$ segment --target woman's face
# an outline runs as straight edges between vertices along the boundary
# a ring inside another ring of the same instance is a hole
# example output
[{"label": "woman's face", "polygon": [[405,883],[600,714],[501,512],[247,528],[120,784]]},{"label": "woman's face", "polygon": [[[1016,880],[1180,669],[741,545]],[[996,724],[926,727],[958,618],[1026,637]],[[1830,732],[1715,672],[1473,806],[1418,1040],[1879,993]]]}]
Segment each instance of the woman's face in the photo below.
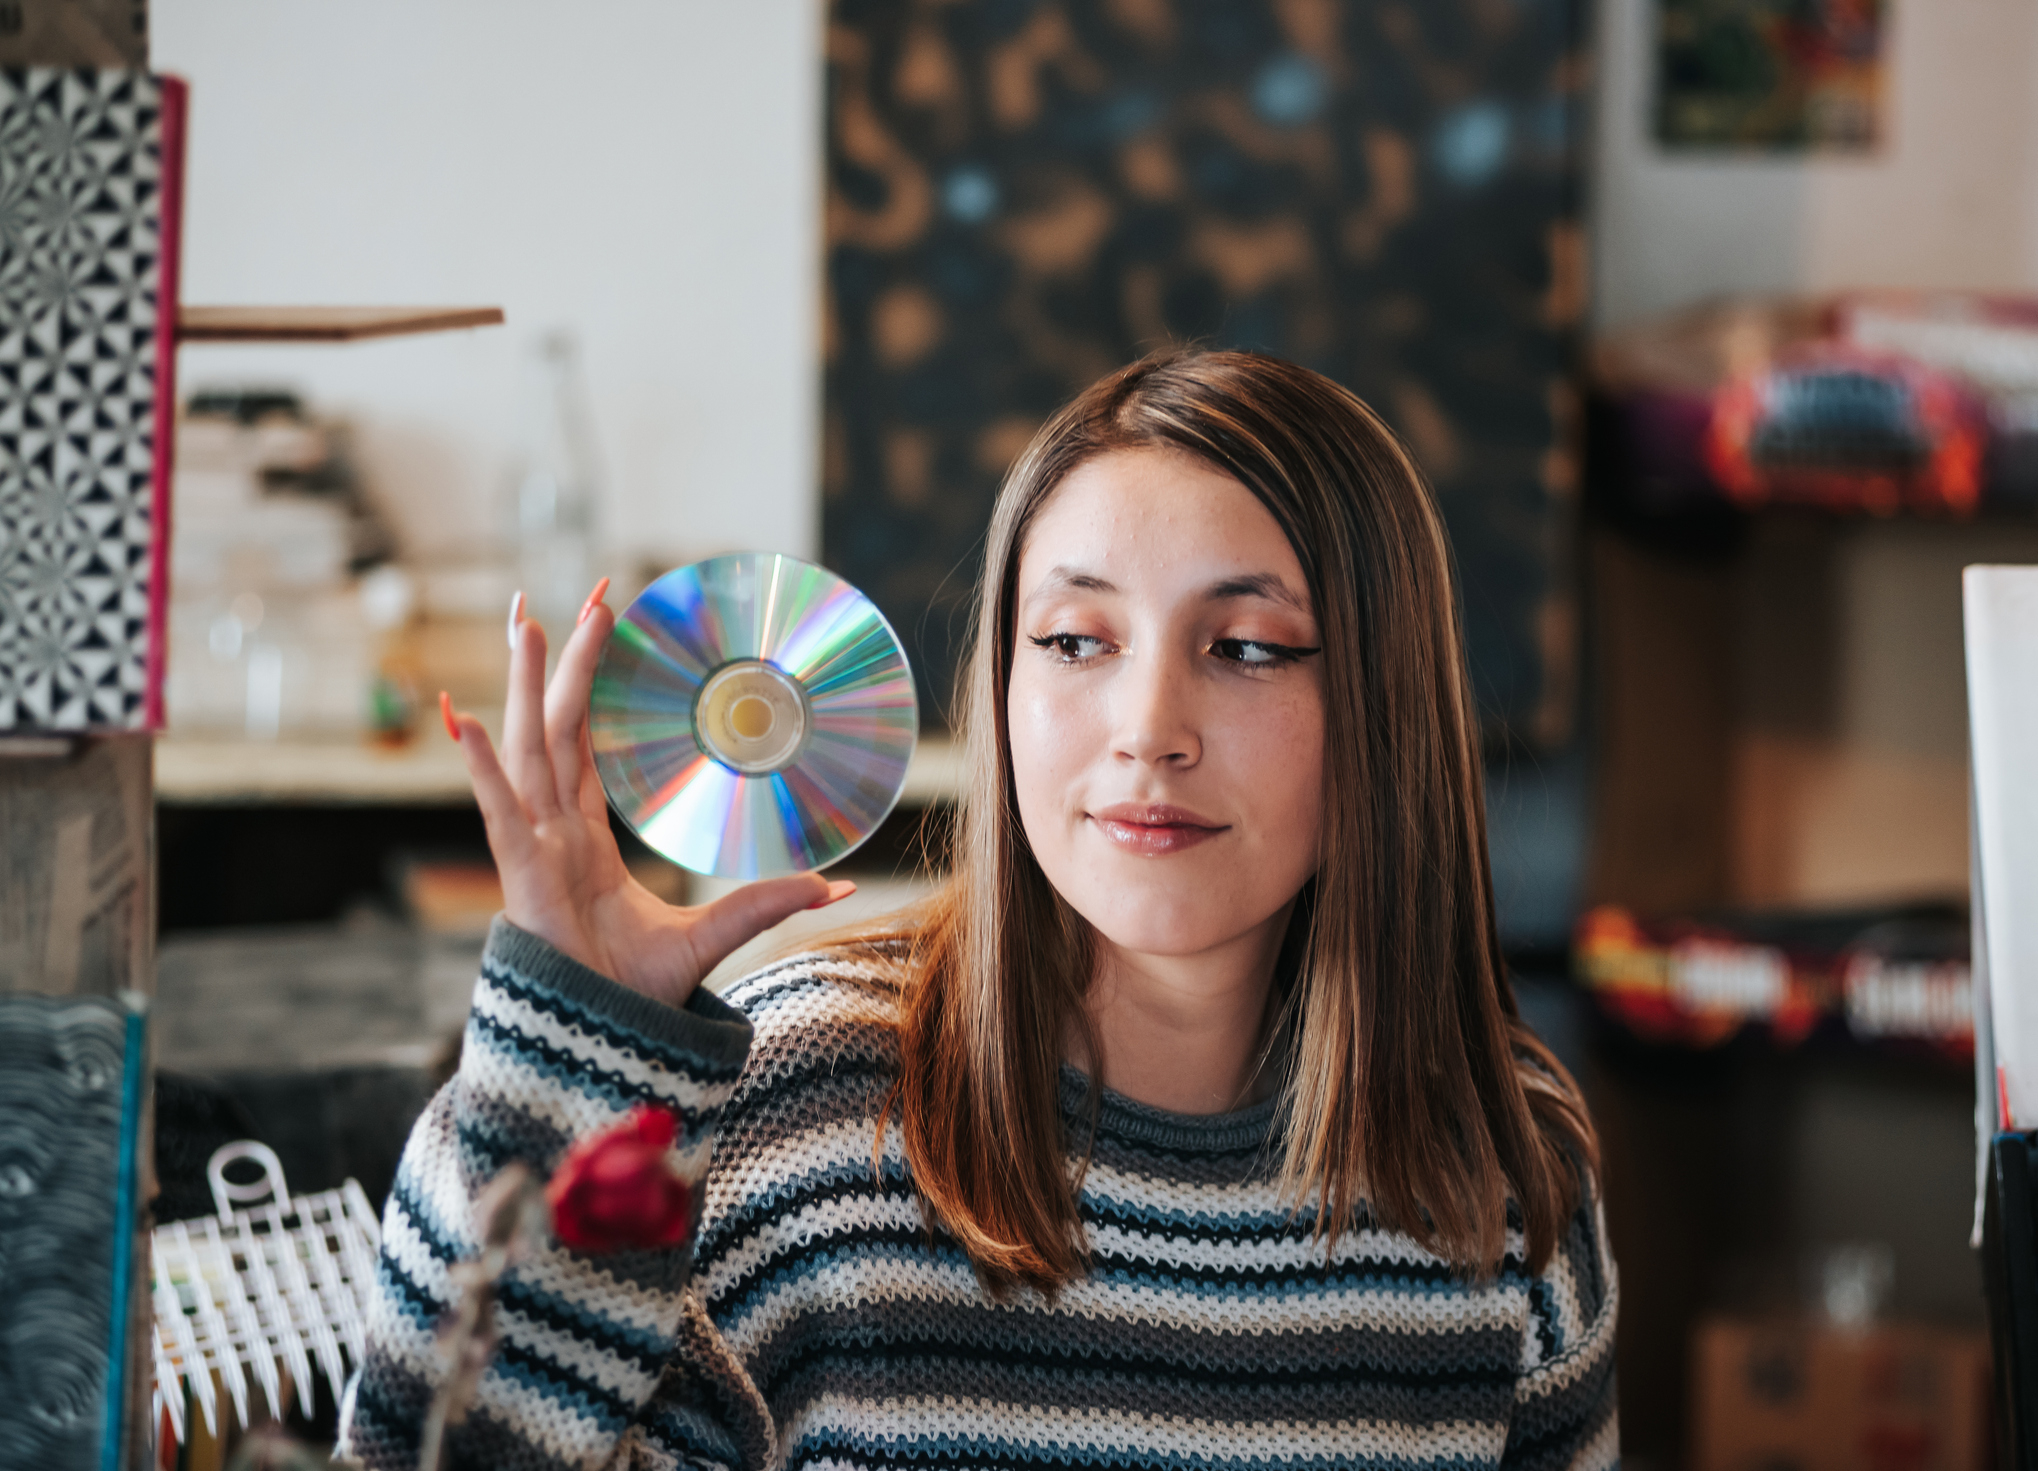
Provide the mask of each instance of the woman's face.
[{"label": "woman's face", "polygon": [[1036,515],[1020,555],[1015,656],[1006,699],[1018,808],[1034,855],[1056,890],[1110,943],[1138,954],[1189,956],[1248,939],[1279,944],[1274,927],[1318,863],[1324,734],[1320,636],[1297,557],[1269,511],[1235,479],[1193,457],[1160,450],[1119,451],[1087,462],[1069,476]]}]

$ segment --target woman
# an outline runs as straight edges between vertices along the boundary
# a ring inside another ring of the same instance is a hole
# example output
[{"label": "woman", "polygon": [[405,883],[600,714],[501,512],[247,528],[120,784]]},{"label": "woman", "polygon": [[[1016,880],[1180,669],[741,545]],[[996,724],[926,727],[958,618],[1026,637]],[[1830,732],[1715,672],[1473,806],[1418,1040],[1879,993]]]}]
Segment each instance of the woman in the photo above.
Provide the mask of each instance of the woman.
[{"label": "woman", "polygon": [[677,1159],[706,1196],[693,1248],[602,1257],[543,1249],[504,1286],[501,1347],[452,1453],[468,1466],[1312,1465],[1602,1466],[1618,1459],[1612,1361],[1616,1283],[1593,1190],[1594,1136],[1573,1082],[1518,1020],[1492,923],[1479,760],[1442,527],[1415,466],[1363,403],[1317,374],[1254,354],[1171,352],[1113,374],[1052,418],[1011,472],[994,516],[962,713],[970,766],[949,879],[920,915],[768,968],[718,1000],[695,985],[721,956],[791,913],[847,893],[813,874],[756,883],[704,909],[668,909],[628,880],[610,836],[583,725],[593,666],[613,620],[592,600],[541,702],[544,636],[527,624],[517,641],[500,764],[473,719],[457,724],[505,886],[458,1072],[415,1129],[387,1213],[380,1298],[350,1417],[350,1449],[373,1466],[408,1466],[439,1366],[431,1341],[453,1261],[473,1252],[471,1200],[511,1158],[543,1167],[641,1102],[681,1116]]}]

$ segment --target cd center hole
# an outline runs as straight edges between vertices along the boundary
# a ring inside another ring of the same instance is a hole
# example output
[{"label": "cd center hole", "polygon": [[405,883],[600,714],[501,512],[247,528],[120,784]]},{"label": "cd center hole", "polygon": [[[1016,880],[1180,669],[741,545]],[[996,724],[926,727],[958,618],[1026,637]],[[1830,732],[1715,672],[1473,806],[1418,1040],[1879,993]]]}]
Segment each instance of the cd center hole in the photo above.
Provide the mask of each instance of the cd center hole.
[{"label": "cd center hole", "polygon": [[746,740],[756,740],[768,734],[774,723],[773,712],[768,702],[753,695],[740,698],[730,707],[729,724],[738,736]]}]

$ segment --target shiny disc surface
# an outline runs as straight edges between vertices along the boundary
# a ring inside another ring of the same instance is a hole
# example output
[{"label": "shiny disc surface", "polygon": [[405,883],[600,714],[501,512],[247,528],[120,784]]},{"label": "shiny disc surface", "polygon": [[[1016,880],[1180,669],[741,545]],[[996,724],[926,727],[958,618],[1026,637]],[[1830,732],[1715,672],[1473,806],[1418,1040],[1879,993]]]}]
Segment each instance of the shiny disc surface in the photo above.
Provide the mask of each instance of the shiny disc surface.
[{"label": "shiny disc surface", "polygon": [[746,879],[823,867],[852,852],[888,816],[900,793],[918,732],[917,696],[903,648],[877,608],[855,588],[822,568],[776,553],[744,553],[718,557],[669,572],[652,583],[619,618],[597,666],[589,710],[595,765],[609,801],[650,848],[695,873]]}]

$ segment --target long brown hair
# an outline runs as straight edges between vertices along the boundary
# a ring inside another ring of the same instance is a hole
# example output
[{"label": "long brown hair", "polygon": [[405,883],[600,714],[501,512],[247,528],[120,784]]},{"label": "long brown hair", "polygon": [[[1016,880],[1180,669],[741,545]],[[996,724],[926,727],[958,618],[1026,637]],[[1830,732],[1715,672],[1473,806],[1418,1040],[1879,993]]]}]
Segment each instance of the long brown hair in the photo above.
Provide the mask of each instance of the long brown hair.
[{"label": "long brown hair", "polygon": [[883,1119],[896,1119],[916,1188],[995,1292],[1024,1284],[1052,1293],[1087,1268],[1058,1078],[1066,1038],[1077,1036],[1099,1055],[1083,997],[1092,972],[1091,933],[1034,862],[1018,817],[1003,700],[1014,657],[1018,564],[1032,518],[1076,465],[1110,451],[1157,447],[1191,455],[1236,478],[1272,512],[1300,559],[1321,632],[1326,720],[1324,822],[1320,867],[1299,896],[1277,981],[1287,1101],[1281,1183],[1327,1241],[1351,1225],[1360,1206],[1473,1275],[1500,1267],[1510,1198],[1517,1204],[1533,1269],[1546,1263],[1597,1157],[1593,1129],[1573,1081],[1520,1021],[1494,925],[1478,743],[1443,527],[1422,475],[1394,436],[1359,398],[1312,371],[1251,353],[1167,350],[1109,376],[1068,404],[1041,429],[1007,476],[991,523],[970,661],[958,692],[967,784],[952,836],[952,874],[910,929],[896,1016],[902,1064]]}]

